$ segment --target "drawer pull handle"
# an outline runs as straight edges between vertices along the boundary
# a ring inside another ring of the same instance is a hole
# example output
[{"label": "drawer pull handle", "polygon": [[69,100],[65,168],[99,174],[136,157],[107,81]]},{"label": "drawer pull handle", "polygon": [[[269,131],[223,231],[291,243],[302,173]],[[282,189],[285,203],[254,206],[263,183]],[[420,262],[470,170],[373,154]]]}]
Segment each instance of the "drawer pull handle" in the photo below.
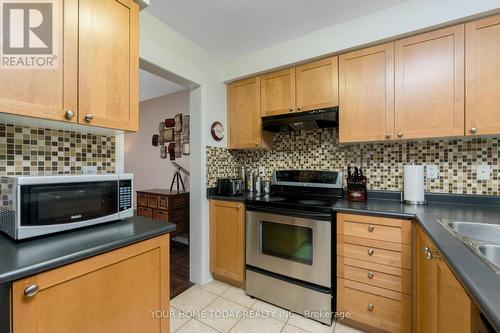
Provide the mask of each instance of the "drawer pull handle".
[{"label": "drawer pull handle", "polygon": [[374,250],[373,249],[369,249],[368,251],[368,255],[372,256],[374,254]]},{"label": "drawer pull handle", "polygon": [[38,292],[39,290],[39,286],[35,284],[25,287],[24,294],[26,297],[31,297],[35,296]]},{"label": "drawer pull handle", "polygon": [[374,310],[374,306],[371,302],[367,307],[368,311],[370,311],[370,312]]},{"label": "drawer pull handle", "polygon": [[369,225],[368,227],[368,231],[371,232],[375,231],[374,230],[374,226],[373,225]]},{"label": "drawer pull handle", "polygon": [[369,279],[372,279],[374,277],[374,273],[370,271],[370,273],[369,271],[367,275]]}]

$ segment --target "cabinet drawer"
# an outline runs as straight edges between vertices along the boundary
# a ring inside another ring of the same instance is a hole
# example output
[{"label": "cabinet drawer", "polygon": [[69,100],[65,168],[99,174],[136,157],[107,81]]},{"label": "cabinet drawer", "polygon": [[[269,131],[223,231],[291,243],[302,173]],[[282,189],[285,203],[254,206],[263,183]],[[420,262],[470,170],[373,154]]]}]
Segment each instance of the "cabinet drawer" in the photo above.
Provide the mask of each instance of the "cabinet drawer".
[{"label": "cabinet drawer", "polygon": [[404,269],[390,266],[371,263],[360,260],[338,256],[337,259],[337,276],[346,279],[363,283],[374,286],[408,294],[411,294],[411,271]]},{"label": "cabinet drawer", "polygon": [[157,196],[155,195],[148,195],[148,202],[147,206],[151,208],[157,208]]},{"label": "cabinet drawer", "polygon": [[409,245],[388,242],[341,235],[337,235],[337,254],[345,257],[362,260],[377,264],[387,265],[395,267],[404,268],[410,270],[412,269],[411,260],[411,246]]},{"label": "cabinet drawer", "polygon": [[391,242],[401,243],[402,239],[401,236],[401,228],[372,224],[352,222],[347,222],[347,220],[344,224],[344,235],[346,235],[365,238],[382,240],[386,241]]},{"label": "cabinet drawer", "polygon": [[137,205],[140,206],[147,206],[148,204],[148,196],[145,194],[138,193],[137,196]]},{"label": "cabinet drawer", "polygon": [[168,197],[164,196],[158,196],[157,204],[157,208],[160,209],[164,210],[168,210]]},{"label": "cabinet drawer", "polygon": [[168,222],[169,221],[168,217],[168,213],[160,210],[154,210],[153,213],[153,219],[155,220]]},{"label": "cabinet drawer", "polygon": [[151,218],[153,218],[153,213],[152,209],[143,207],[138,207],[137,212],[138,215],[141,216]]},{"label": "cabinet drawer", "polygon": [[401,267],[402,263],[401,258],[401,253],[373,247],[369,247],[345,243],[344,246],[344,255],[347,257],[364,260],[371,262],[398,267]]},{"label": "cabinet drawer", "polygon": [[337,234],[385,241],[390,242],[406,244],[411,244],[411,221],[398,219],[360,215],[348,214],[337,214]]},{"label": "cabinet drawer", "polygon": [[401,296],[399,299],[388,297],[374,293],[368,292],[353,288],[349,285],[349,281],[345,281],[339,278],[338,283],[339,307],[338,311],[343,311],[350,312],[350,319],[370,326],[378,329],[390,332],[409,332],[411,329],[411,297],[408,295],[398,294]]}]

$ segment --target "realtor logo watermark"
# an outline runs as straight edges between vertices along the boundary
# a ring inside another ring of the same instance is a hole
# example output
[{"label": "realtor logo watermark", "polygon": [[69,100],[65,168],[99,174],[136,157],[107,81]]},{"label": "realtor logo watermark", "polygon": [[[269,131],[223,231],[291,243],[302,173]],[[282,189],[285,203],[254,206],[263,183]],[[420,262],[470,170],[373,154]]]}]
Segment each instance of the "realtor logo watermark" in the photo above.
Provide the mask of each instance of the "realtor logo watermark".
[{"label": "realtor logo watermark", "polygon": [[0,0],[0,17],[2,21],[1,25],[2,29],[0,36],[1,40],[1,58],[0,67],[3,69],[57,69],[57,47],[58,43],[57,36],[58,27],[56,20],[57,0]]}]

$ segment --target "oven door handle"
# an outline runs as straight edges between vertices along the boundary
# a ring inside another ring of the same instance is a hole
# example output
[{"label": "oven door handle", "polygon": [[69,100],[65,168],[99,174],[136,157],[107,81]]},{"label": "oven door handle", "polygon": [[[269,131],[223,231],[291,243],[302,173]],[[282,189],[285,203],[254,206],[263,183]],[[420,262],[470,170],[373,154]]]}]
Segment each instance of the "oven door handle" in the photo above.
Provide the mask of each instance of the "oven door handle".
[{"label": "oven door handle", "polygon": [[273,213],[277,214],[290,216],[313,220],[332,221],[332,214],[328,214],[315,212],[307,212],[276,208],[272,207],[265,207],[249,204],[247,204],[246,209],[247,211],[251,211],[267,213]]}]

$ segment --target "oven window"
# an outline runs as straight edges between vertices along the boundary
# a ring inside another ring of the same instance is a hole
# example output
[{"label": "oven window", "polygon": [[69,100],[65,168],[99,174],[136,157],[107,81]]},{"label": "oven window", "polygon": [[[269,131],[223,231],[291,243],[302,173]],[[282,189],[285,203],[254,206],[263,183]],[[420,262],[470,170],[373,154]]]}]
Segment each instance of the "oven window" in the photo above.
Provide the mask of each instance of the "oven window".
[{"label": "oven window", "polygon": [[290,260],[305,264],[312,265],[312,243],[313,245],[312,238],[313,236],[311,228],[300,226],[263,221],[260,222],[261,232],[261,242],[260,247],[261,253]]},{"label": "oven window", "polygon": [[21,217],[21,225],[31,226],[71,223],[98,218],[118,212],[118,202],[117,181],[103,181],[101,182],[93,182],[61,184],[25,185],[21,187],[21,200],[22,204]]}]

